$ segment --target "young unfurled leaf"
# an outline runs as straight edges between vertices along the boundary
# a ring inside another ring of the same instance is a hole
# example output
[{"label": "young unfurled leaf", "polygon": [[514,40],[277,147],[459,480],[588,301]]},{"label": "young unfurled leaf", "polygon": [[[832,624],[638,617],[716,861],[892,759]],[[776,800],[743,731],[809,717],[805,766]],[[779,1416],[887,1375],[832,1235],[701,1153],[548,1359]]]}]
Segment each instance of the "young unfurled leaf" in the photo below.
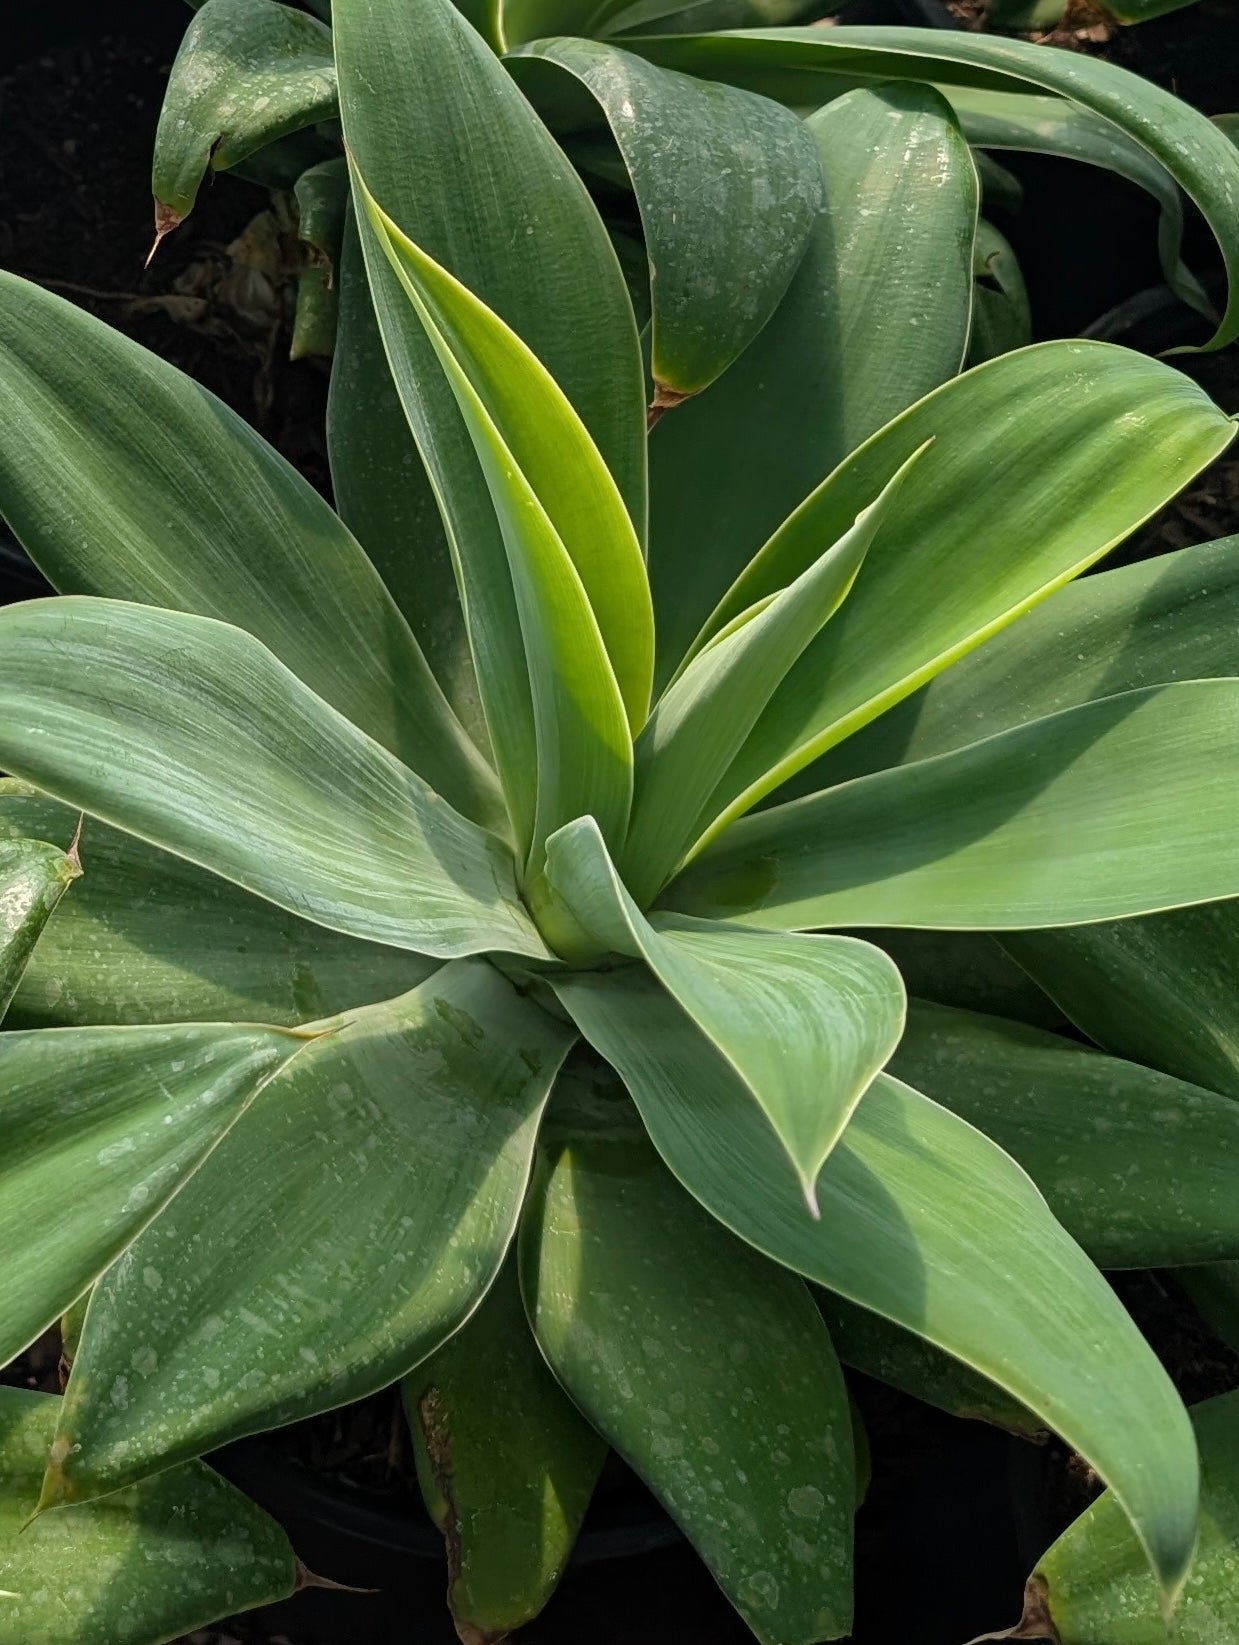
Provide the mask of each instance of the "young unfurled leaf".
[{"label": "young unfurled leaf", "polygon": [[522,1303],[514,1252],[465,1326],[403,1380],[402,1395],[414,1443],[419,1484],[429,1511],[444,1535],[448,1564],[448,1601],[462,1637],[493,1640],[525,1625],[539,1614],[563,1574],[605,1458],[606,1444],[559,1388],[534,1340]]},{"label": "young unfurled leaf", "polygon": [[743,1085],[718,1051],[656,983],[636,971],[575,977],[559,987],[583,1033],[623,1077],[657,1148],[674,1174],[716,1217],[771,1258],[929,1340],[1007,1391],[1083,1454],[1116,1491],[1167,1596],[1180,1591],[1195,1537],[1197,1466],[1191,1426],[1173,1385],[1102,1276],[1056,1222],[1028,1177],[1005,1153],[970,1125],[887,1074],[878,1075],[816,1183],[821,1216],[816,1222],[780,1187],[786,1168],[779,1144]]},{"label": "young unfurled leaf", "polygon": [[[903,1027],[904,995],[898,971],[886,955],[869,944],[840,936],[788,936],[666,916],[647,923],[627,893],[592,820],[583,818],[554,836],[548,846],[548,880],[578,924],[611,952],[639,957],[727,1064],[769,1124],[791,1164],[811,1214],[818,1215],[815,1188],[822,1164],[844,1131],[858,1103],[896,1045]],[[551,980],[564,1004],[575,1015],[573,981]]]},{"label": "young unfurled leaf", "polygon": [[558,1086],[519,1238],[522,1280],[536,1337],[553,1371],[587,1417],[643,1478],[684,1531],[762,1645],[803,1645],[847,1634],[851,1618],[851,1524],[855,1495],[852,1429],[847,1394],[827,1331],[801,1280],[764,1262],[700,1209],[658,1160],[610,1070],[588,1068]]},{"label": "young unfurled leaf", "polygon": [[358,1399],[399,1378],[461,1326],[491,1284],[511,1240],[527,1182],[537,1126],[548,1090],[572,1037],[571,1030],[526,1001],[485,961],[471,960],[444,967],[413,993],[322,1025],[263,1087],[236,1126],[95,1288],[59,1423],[59,1441],[43,1494],[44,1505],[91,1499],[237,1437]]},{"label": "young unfurled leaf", "polygon": [[205,1627],[220,1617],[290,1597],[299,1582],[298,1561],[277,1522],[211,1470],[197,1462],[169,1471],[98,1503],[29,1520],[52,1442],[61,1401],[51,1396],[10,1387],[0,1388],[0,1645],[158,1645]]}]

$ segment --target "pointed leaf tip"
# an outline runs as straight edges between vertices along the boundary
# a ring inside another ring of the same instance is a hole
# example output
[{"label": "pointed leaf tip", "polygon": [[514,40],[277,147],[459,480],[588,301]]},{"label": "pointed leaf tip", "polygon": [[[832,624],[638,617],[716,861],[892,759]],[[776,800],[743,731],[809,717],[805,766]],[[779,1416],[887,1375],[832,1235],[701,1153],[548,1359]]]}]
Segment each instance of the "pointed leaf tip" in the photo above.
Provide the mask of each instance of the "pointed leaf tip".
[{"label": "pointed leaf tip", "polygon": [[184,215],[174,207],[166,204],[156,198],[154,204],[155,232],[153,241],[143,265],[144,269],[149,267],[162,242],[184,219]]}]

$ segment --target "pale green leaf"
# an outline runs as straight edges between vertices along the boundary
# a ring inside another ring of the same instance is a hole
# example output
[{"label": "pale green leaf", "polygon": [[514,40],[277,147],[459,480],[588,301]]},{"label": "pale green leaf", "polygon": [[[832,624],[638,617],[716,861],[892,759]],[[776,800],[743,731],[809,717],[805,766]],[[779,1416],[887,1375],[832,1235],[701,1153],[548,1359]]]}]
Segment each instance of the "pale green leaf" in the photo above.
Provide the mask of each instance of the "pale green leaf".
[{"label": "pale green leaf", "polygon": [[651,437],[651,575],[658,618],[658,679],[669,679],[714,605],[760,547],[831,470],[868,436],[959,370],[967,341],[971,296],[969,260],[977,206],[974,165],[948,106],[931,87],[904,86],[860,91],[823,110],[807,123],[817,145],[826,194],[806,252],[783,301],[755,340],[715,385],[659,423]]},{"label": "pale green leaf", "polygon": [[2,1387],[0,1399],[0,1645],[162,1645],[234,1613],[290,1597],[301,1577],[291,1546],[275,1521],[211,1470],[197,1463],[170,1471],[96,1504],[46,1515],[27,1525],[54,1433],[60,1400],[23,1389]]},{"label": "pale green leaf", "polygon": [[[1189,379],[1156,361],[1107,344],[1055,341],[1001,356],[948,383],[883,429],[825,480],[813,506],[821,533],[841,532],[908,456],[933,439],[878,532],[847,606],[789,672],[716,795],[713,832],[1084,570],[1139,525],[1230,443],[1236,427]],[[802,572],[813,550],[801,536],[779,533],[734,584],[710,620],[706,633]]]},{"label": "pale green leaf", "polygon": [[520,1238],[522,1278],[537,1339],[553,1370],[585,1415],[646,1481],[691,1541],[762,1645],[801,1645],[846,1634],[851,1620],[851,1524],[855,1487],[847,1393],[825,1328],[803,1284],[737,1241],[687,1196],[654,1154],[610,1070],[596,1068],[558,1089]]},{"label": "pale green leaf", "polygon": [[629,174],[639,212],[651,273],[652,308],[651,359],[655,408],[669,408],[711,384],[751,343],[787,291],[823,202],[822,175],[812,134],[800,119],[772,101],[723,85],[713,85],[658,68],[612,45],[580,39],[542,39],[506,61],[516,80],[536,102],[553,64],[575,78],[597,102]]},{"label": "pale green leaf", "polygon": [[[548,847],[548,880],[577,922],[609,951],[639,957],[732,1070],[784,1149],[811,1215],[818,1215],[814,1186],[825,1158],[841,1137],[858,1103],[896,1045],[903,1028],[904,994],[898,971],[888,957],[870,944],[840,936],[789,936],[672,917],[647,923],[625,890],[592,819],[581,819],[554,836]],[[570,1012],[574,1012],[573,984],[551,981]]]},{"label": "pale green leaf", "polygon": [[890,1071],[975,1125],[1021,1164],[1044,1195],[1053,1214],[1102,1268],[1167,1267],[1239,1258],[1239,1206],[1234,1190],[1234,1160],[1239,1151],[1239,1105],[1227,1097],[1032,1027],[912,1001],[903,1040],[889,1065]]},{"label": "pale green leaf", "polygon": [[8,1032],[0,1037],[0,1069],[5,1107],[3,1163],[0,1167],[0,1241],[7,1256],[0,1284],[0,1364],[6,1364],[60,1315],[158,1212],[242,1112],[259,1085],[305,1042],[284,1030],[216,1023],[167,1028],[94,1028]]},{"label": "pale green leaf", "polygon": [[782,929],[874,925],[1006,930],[1089,923],[1239,895],[1239,841],[1234,828],[1234,761],[1239,745],[1239,680],[1215,678],[1129,692],[1078,706],[930,759],[879,772],[741,820],[668,889],[666,905],[688,914]]},{"label": "pale green leaf", "polygon": [[158,236],[164,234],[190,213],[207,169],[227,170],[276,140],[335,114],[336,86],[330,30],[304,11],[269,0],[205,0],[186,30],[168,79],[155,140],[152,179]]},{"label": "pale green leaf", "polygon": [[[429,976],[436,963],[408,950],[359,941],[298,917],[142,840],[87,817],[83,823],[81,847],[88,869],[47,926],[26,965],[5,1024],[11,1028],[37,1028],[223,1020],[295,1025],[407,991]],[[0,779],[0,842],[28,835],[69,839],[79,814],[14,779]]]},{"label": "pale green leaf", "polygon": [[653,982],[633,973],[577,977],[559,986],[584,1034],[622,1075],[663,1158],[678,1178],[719,1219],[772,1258],[921,1336],[979,1371],[1039,1416],[1108,1479],[1135,1525],[1166,1593],[1175,1593],[1186,1575],[1195,1535],[1196,1461],[1190,1425],[1171,1383],[1103,1278],[1053,1218],[1026,1174],[980,1132],[897,1080],[879,1074],[829,1158],[816,1185],[822,1218],[814,1222],[778,1185],[785,1167],[773,1135],[729,1067]]},{"label": "pale green leaf", "polygon": [[410,995],[339,1018],[283,1067],[193,1178],[95,1287],[65,1400],[43,1503],[90,1499],[231,1439],[361,1398],[400,1377],[463,1324],[495,1278],[512,1235],[527,1182],[537,1126],[550,1084],[571,1039],[570,1031],[524,999],[484,960],[449,964]]},{"label": "pale green leaf", "polygon": [[606,1445],[558,1387],[535,1343],[523,1308],[513,1253],[467,1325],[404,1380],[402,1394],[415,1449],[418,1478],[427,1507],[444,1535],[448,1564],[448,1601],[459,1631],[493,1639],[525,1625],[543,1609],[565,1568],[605,1458]]},{"label": "pale green leaf", "polygon": [[0,612],[0,764],[53,796],[188,859],[295,913],[336,930],[444,957],[496,949],[541,956],[546,952],[518,898],[511,855],[500,841],[457,814],[414,774],[314,694],[248,633],[208,619],[106,600],[69,598],[14,605]]},{"label": "pale green leaf", "polygon": [[658,63],[709,78],[720,78],[803,108],[813,108],[860,83],[909,79],[998,91],[1051,93],[1103,117],[1152,155],[1200,208],[1222,250],[1231,286],[1226,312],[1208,347],[1219,348],[1239,334],[1239,154],[1215,125],[1172,93],[1099,57],[1058,50],[1047,51],[1035,43],[964,31],[905,28],[850,26],[827,29],[777,29],[693,37],[628,39],[625,46]]},{"label": "pale green leaf", "polygon": [[54,586],[62,593],[100,595],[212,616],[250,631],[317,694],[410,765],[461,811],[484,823],[503,816],[497,783],[439,692],[412,634],[356,540],[304,479],[236,414],[187,376],[67,301],[7,274],[0,274],[0,511]]}]

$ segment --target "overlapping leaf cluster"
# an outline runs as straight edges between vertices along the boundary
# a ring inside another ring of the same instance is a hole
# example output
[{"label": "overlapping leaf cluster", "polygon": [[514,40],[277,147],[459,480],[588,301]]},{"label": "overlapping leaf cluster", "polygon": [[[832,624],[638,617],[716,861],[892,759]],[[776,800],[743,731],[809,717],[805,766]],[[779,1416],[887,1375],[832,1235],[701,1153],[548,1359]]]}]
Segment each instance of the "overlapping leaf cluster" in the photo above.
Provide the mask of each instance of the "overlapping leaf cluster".
[{"label": "overlapping leaf cluster", "polygon": [[[1160,1074],[1104,1027],[1115,1004],[1087,950],[1150,928],[1105,923],[1239,895],[1231,765],[1239,739],[1234,540],[1067,586],[1227,446],[1233,424],[1175,369],[1095,342],[1001,352],[959,375],[970,346],[979,189],[966,122],[1033,124],[1046,104],[1140,163],[1176,205],[1181,182],[1209,214],[1233,268],[1239,156],[1205,121],[1102,64],[1058,63],[1019,46],[854,28],[609,41],[534,38],[569,21],[531,4],[477,20],[517,51],[504,63],[447,0],[335,0],[332,36],[302,14],[286,46],[324,59],[304,80],[258,55],[289,93],[260,131],[245,80],[202,81],[238,155],[339,109],[352,186],[329,429],[338,515],[243,423],[188,379],[51,295],[0,277],[0,509],[62,595],[0,613],[0,797],[13,1006],[0,1047],[6,1082],[0,1359],[7,1360],[93,1286],[63,1403],[2,1406],[12,1525],[41,1503],[0,1609],[0,1639],[28,1642],[45,1624],[43,1571],[63,1561],[100,1571],[74,1638],[104,1639],[128,1593],[113,1566],[177,1491],[202,1525],[202,1576],[173,1614],[146,1607],[132,1625],[152,1641],[294,1585],[293,1558],[260,1515],[224,1536],[224,1498],[195,1459],[222,1443],[404,1382],[426,1496],[453,1535],[452,1604],[463,1627],[495,1636],[534,1615],[556,1582],[609,1442],[650,1482],[760,1639],[795,1645],[848,1632],[855,1444],[840,1358],[928,1396],[1062,1435],[1108,1480],[1165,1598],[1183,1586],[1197,1530],[1193,1428],[1167,1377],[1094,1265],[1204,1264],[1239,1257],[1228,1170],[1239,1114],[1207,1064]],[[185,210],[204,166],[192,121],[160,137]],[[285,8],[206,0],[190,39]],[[1094,1034],[1129,1062],[1045,1032],[1062,1021],[1030,972]],[[78,861],[58,850],[83,812],[82,878],[47,919]],[[649,305],[649,384],[633,304]],[[1152,922],[1213,918],[1234,926],[1222,904]]]}]

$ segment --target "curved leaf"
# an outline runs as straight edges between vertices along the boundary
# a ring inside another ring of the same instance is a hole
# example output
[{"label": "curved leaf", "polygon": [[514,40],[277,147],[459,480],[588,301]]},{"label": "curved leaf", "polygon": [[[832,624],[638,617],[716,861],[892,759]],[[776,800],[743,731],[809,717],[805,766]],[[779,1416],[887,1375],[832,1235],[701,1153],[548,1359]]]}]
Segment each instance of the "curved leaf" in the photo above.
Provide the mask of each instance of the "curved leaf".
[{"label": "curved leaf", "polygon": [[566,1126],[551,1125],[520,1234],[522,1278],[537,1339],[555,1374],[584,1413],[649,1485],[690,1538],[720,1585],[763,1645],[802,1645],[848,1632],[851,1616],[851,1521],[855,1494],[851,1426],[846,1390],[825,1328],[802,1284],[735,1240],[684,1193],[649,1146],[608,1070],[597,1094],[579,1079],[555,1097]]},{"label": "curved leaf", "polygon": [[634,973],[575,977],[558,985],[587,1039],[620,1071],[665,1162],[691,1193],[732,1230],[775,1260],[923,1337],[976,1369],[1038,1415],[1108,1479],[1138,1532],[1166,1595],[1174,1596],[1187,1573],[1195,1532],[1197,1473],[1190,1424],[1170,1381],[1103,1278],[1055,1221],[1025,1173],[980,1132],[897,1080],[880,1074],[823,1169],[817,1185],[821,1220],[812,1221],[778,1186],[783,1165],[777,1143],[725,1062],[653,983]]},{"label": "curved leaf", "polygon": [[403,1381],[402,1395],[415,1447],[418,1478],[428,1508],[444,1536],[449,1572],[448,1599],[459,1633],[482,1641],[502,1636],[535,1618],[553,1592],[566,1565],[605,1458],[606,1445],[560,1390],[535,1344],[523,1309],[514,1255],[508,1259],[478,1309],[461,1330]]},{"label": "curved leaf", "polygon": [[63,1408],[41,1505],[88,1500],[237,1437],[355,1400],[390,1383],[435,1349],[467,1319],[495,1277],[517,1222],[541,1110],[571,1035],[480,960],[449,965],[408,996],[330,1022],[266,1086],[235,1129],[94,1290]]},{"label": "curved leaf", "polygon": [[190,214],[207,168],[226,171],[275,140],[335,115],[337,98],[330,29],[304,11],[268,0],[205,0],[185,32],[168,80],[156,135],[152,173],[157,239]]},{"label": "curved leaf", "polygon": [[[895,1047],[903,1028],[905,996],[896,967],[879,949],[847,937],[780,936],[671,917],[647,923],[623,887],[592,819],[580,819],[555,835],[548,847],[548,879],[579,925],[610,951],[641,958],[678,1006],[716,1049],[768,1122],[792,1166],[811,1215],[818,1215],[814,1189],[824,1159],[841,1137],[858,1102]],[[573,1011],[570,983],[559,997]]]},{"label": "curved leaf", "polygon": [[165,1473],[101,1504],[46,1516],[27,1524],[53,1437],[60,1401],[51,1396],[0,1386],[0,1564],[5,1590],[0,1596],[0,1645],[158,1645],[210,1624],[220,1617],[289,1597],[300,1581],[294,1553],[280,1527],[252,1502],[207,1467],[196,1463]]},{"label": "curved leaf", "polygon": [[279,1029],[219,1024],[171,1028],[120,1028],[9,1032],[0,1037],[0,1068],[5,1102],[5,1147],[0,1176],[0,1234],[7,1257],[0,1283],[0,1364],[6,1364],[58,1318],[153,1218],[238,1117],[263,1082],[305,1041]]},{"label": "curved leaf", "polygon": [[322,698],[416,769],[456,807],[482,823],[503,815],[497,784],[443,698],[407,625],[354,538],[303,478],[238,416],[190,378],[83,311],[25,281],[0,273],[0,511],[54,586],[64,593],[101,595],[187,611],[237,624],[257,637]]},{"label": "curved leaf", "polygon": [[1044,1194],[1053,1214],[1102,1268],[1174,1266],[1239,1258],[1239,1209],[1234,1192],[1233,1161],[1239,1151],[1239,1105],[1219,1094],[1021,1024],[911,1001],[905,1033],[889,1070],[975,1125],[1021,1164]]},{"label": "curved leaf", "polygon": [[1046,91],[1103,117],[1152,155],[1200,208],[1219,244],[1232,288],[1223,319],[1207,348],[1219,348],[1239,335],[1239,153],[1213,123],[1167,91],[1105,60],[1073,52],[1045,51],[1032,42],[947,30],[851,26],[831,29],[775,29],[696,37],[628,39],[625,46],[656,62],[704,77],[720,78],[804,108],[814,107],[861,81],[911,79],[997,91]]},{"label": "curved leaf", "polygon": [[506,61],[509,70],[535,101],[549,64],[569,73],[598,103],[632,181],[650,266],[652,302],[651,359],[655,408],[671,407],[712,383],[750,344],[780,302],[801,259],[824,195],[814,138],[803,122],[774,102],[728,86],[702,82],[654,66],[614,46],[581,39],[541,39]]},{"label": "curved leaf", "polygon": [[781,304],[756,339],[717,383],[656,427],[651,437],[651,577],[658,616],[658,679],[665,683],[732,579],[823,478],[868,436],[959,370],[966,345],[971,302],[970,251],[976,212],[976,170],[948,106],[932,88],[909,86],[857,91],[809,119],[827,192],[803,259]]},{"label": "curved leaf", "polygon": [[496,948],[539,956],[546,952],[517,897],[512,860],[501,842],[458,815],[409,770],[310,691],[247,633],[207,619],[111,601],[69,598],[25,603],[0,612],[0,763],[50,794],[227,878],[288,910],[345,933],[446,957]]},{"label": "curved leaf", "polygon": [[[828,478],[810,504],[821,532],[842,531],[901,463],[929,439],[934,441],[890,509],[845,609],[789,672],[716,795],[713,832],[1084,570],[1135,528],[1231,442],[1236,427],[1191,381],[1162,364],[1107,344],[1053,341],[1001,356],[948,383],[883,429]],[[780,532],[741,576],[712,615],[706,633],[804,571],[813,545],[796,532]]]},{"label": "curved leaf", "polygon": [[880,772],[741,820],[668,889],[667,906],[694,915],[784,929],[878,925],[1007,930],[1089,923],[1239,894],[1239,838],[1235,836],[1233,763],[1239,744],[1239,679],[1191,681],[1100,699],[930,759]]},{"label": "curved leaf", "polygon": [[987,1640],[1049,1637],[1051,1627],[1060,1645],[1163,1645],[1172,1636],[1177,1645],[1219,1645],[1231,1635],[1239,1594],[1234,1552],[1239,1533],[1239,1393],[1226,1393],[1193,1407],[1190,1413],[1199,1443],[1202,1475],[1200,1537],[1191,1577],[1169,1630],[1138,1547],[1111,1493],[1103,1496],[1086,1510],[1041,1558],[1026,1588],[1025,1631],[981,1636]]},{"label": "curved leaf", "polygon": [[1003,949],[998,939],[983,933],[906,929],[880,929],[869,933],[867,938],[890,955],[898,967],[909,995],[934,1003],[985,1013],[1050,1029],[1062,1027],[1066,1016]]},{"label": "curved leaf", "polygon": [[26,971],[40,935],[69,885],[81,875],[77,836],[67,852],[40,839],[11,835],[0,838],[0,1021],[3,1020]]},{"label": "curved leaf", "polygon": [[[186,861],[88,817],[82,825],[82,846],[88,870],[42,934],[17,988],[6,1022],[13,1029],[222,1020],[294,1025],[408,991],[429,976],[436,963],[407,950],[358,941],[299,918]],[[68,839],[80,815],[15,779],[0,779],[0,842],[29,834]]]},{"label": "curved leaf", "polygon": [[1032,324],[1027,292],[1018,262],[1008,241],[993,225],[982,219],[978,223],[973,255],[974,307],[968,354],[968,365],[974,365],[1032,343]]}]

